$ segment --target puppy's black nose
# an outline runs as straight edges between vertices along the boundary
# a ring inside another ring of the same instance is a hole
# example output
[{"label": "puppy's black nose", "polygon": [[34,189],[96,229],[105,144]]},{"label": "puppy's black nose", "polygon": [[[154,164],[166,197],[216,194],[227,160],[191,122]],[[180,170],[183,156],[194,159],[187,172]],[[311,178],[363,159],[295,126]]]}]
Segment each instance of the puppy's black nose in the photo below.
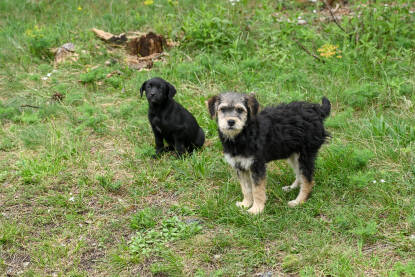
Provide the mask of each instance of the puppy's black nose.
[{"label": "puppy's black nose", "polygon": [[228,125],[231,127],[235,125],[235,120],[228,120]]}]

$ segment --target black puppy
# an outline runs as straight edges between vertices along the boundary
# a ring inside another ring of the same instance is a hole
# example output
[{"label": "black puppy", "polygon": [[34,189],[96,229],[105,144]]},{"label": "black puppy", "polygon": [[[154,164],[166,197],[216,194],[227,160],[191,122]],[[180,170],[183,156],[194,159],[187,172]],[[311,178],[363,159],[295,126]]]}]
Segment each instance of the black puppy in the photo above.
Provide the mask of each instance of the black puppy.
[{"label": "black puppy", "polygon": [[[201,129],[193,115],[173,99],[176,92],[175,87],[166,81],[160,78],[153,78],[144,82],[140,89],[141,98],[144,90],[149,104],[148,117],[155,137],[156,151],[156,156],[166,151],[175,151],[179,156],[186,152],[191,152],[196,148],[203,146],[205,139],[204,131]],[[167,143],[169,147],[164,147],[164,139]]]},{"label": "black puppy", "polygon": [[254,96],[236,93],[225,93],[208,99],[208,108],[212,118],[216,118],[218,125],[219,136],[222,143],[226,161],[236,169],[244,198],[242,202],[235,203],[240,207],[252,207],[247,211],[255,215],[263,211],[266,199],[265,187],[266,179],[266,164],[272,160],[287,159],[294,171],[296,179],[292,185],[283,188],[286,192],[300,186],[300,191],[296,199],[289,202],[288,206],[295,206],[305,202],[314,184],[313,177],[315,160],[319,149],[329,135],[324,128],[323,121],[329,115],[331,107],[329,100],[323,96],[322,104],[318,104],[302,102],[294,102],[266,108],[259,112],[259,105]]}]

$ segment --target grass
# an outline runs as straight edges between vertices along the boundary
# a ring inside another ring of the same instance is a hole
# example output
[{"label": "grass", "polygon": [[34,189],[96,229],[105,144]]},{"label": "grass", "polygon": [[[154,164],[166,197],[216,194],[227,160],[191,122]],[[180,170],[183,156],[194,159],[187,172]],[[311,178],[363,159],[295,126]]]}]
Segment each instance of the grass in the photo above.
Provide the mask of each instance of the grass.
[{"label": "grass", "polygon": [[[415,148],[414,109],[415,93],[414,4],[410,1],[349,1],[347,8],[355,15],[344,16],[340,22],[344,32],[335,23],[319,20],[325,15],[321,2],[304,4],[296,1],[265,1],[243,0],[232,5],[229,1],[73,1],[20,1],[3,0],[0,6],[0,275],[47,276],[248,276],[270,272],[276,276],[413,276],[415,271],[415,199]],[[268,201],[263,215],[253,217],[238,209],[234,203],[242,197],[235,175],[223,159],[215,122],[210,119],[204,103],[209,97],[225,90],[255,93],[263,106],[295,100],[320,101],[323,94],[332,101],[332,112],[326,124],[333,137],[322,149],[317,161],[316,184],[309,202],[295,209],[288,208],[287,202],[295,197],[297,192],[284,193],[281,187],[294,181],[292,171],[282,160],[268,164]],[[178,91],[175,98],[192,112],[206,133],[207,142],[204,148],[183,159],[167,154],[154,161],[153,137],[147,118],[148,103],[139,96],[138,90],[143,81],[158,75],[174,84]],[[134,71],[124,64],[122,50],[110,48],[93,35],[92,26],[115,33],[133,30],[154,31],[179,42],[179,46],[169,50],[167,60],[155,62],[152,71]],[[74,43],[80,59],[54,67],[49,49],[68,42]],[[320,62],[305,52],[296,41],[320,58]],[[299,16],[308,22],[305,26],[296,24]],[[53,99],[55,92],[64,96],[61,102]],[[115,71],[119,74],[106,79],[107,74]]]}]

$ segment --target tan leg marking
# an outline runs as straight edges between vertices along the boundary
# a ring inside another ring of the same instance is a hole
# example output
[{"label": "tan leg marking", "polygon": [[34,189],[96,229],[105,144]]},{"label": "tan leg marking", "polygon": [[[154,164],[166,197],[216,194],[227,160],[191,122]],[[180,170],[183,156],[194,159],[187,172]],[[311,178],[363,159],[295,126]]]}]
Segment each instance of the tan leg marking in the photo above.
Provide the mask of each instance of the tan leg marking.
[{"label": "tan leg marking", "polygon": [[288,204],[290,207],[294,207],[305,202],[307,199],[314,185],[314,181],[309,182],[304,176],[301,176],[302,181],[301,184],[300,191],[296,199],[288,202]]},{"label": "tan leg marking", "polygon": [[[265,177],[262,179],[258,181],[260,182],[256,183],[253,182],[252,189],[253,199],[254,201],[252,206],[248,211],[249,213],[254,214],[258,214],[262,212],[264,208],[266,200],[266,179]],[[252,177],[251,175],[251,179],[252,181]]]},{"label": "tan leg marking", "polygon": [[237,172],[241,187],[241,188],[243,195],[243,200],[240,202],[236,202],[236,206],[243,208],[248,208],[252,205],[253,201],[252,186],[251,178],[250,174],[251,175],[250,171],[242,171],[238,170]]},{"label": "tan leg marking", "polygon": [[296,188],[300,185],[301,181],[301,175],[299,161],[298,163],[299,154],[295,153],[296,154],[292,154],[287,160],[288,164],[289,163],[293,170],[296,176],[296,178],[294,182],[289,186],[284,186],[282,189],[287,192],[288,192]]}]

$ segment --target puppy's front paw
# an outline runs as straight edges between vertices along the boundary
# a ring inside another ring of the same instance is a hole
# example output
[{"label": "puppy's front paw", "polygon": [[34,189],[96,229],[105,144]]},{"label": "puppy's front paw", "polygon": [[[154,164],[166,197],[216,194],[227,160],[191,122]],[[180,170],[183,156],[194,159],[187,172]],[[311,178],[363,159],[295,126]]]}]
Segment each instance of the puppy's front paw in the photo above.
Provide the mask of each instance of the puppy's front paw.
[{"label": "puppy's front paw", "polygon": [[236,206],[242,208],[249,208],[252,204],[252,202],[248,201],[244,199],[244,200],[240,202],[236,202]]},{"label": "puppy's front paw", "polygon": [[251,208],[246,211],[251,214],[256,215],[263,212],[264,208],[263,204],[262,206],[260,205],[256,205],[254,204]]},{"label": "puppy's front paw", "polygon": [[288,204],[289,207],[294,207],[300,204],[301,204],[301,202],[296,200],[291,200],[293,201],[289,201]]}]

